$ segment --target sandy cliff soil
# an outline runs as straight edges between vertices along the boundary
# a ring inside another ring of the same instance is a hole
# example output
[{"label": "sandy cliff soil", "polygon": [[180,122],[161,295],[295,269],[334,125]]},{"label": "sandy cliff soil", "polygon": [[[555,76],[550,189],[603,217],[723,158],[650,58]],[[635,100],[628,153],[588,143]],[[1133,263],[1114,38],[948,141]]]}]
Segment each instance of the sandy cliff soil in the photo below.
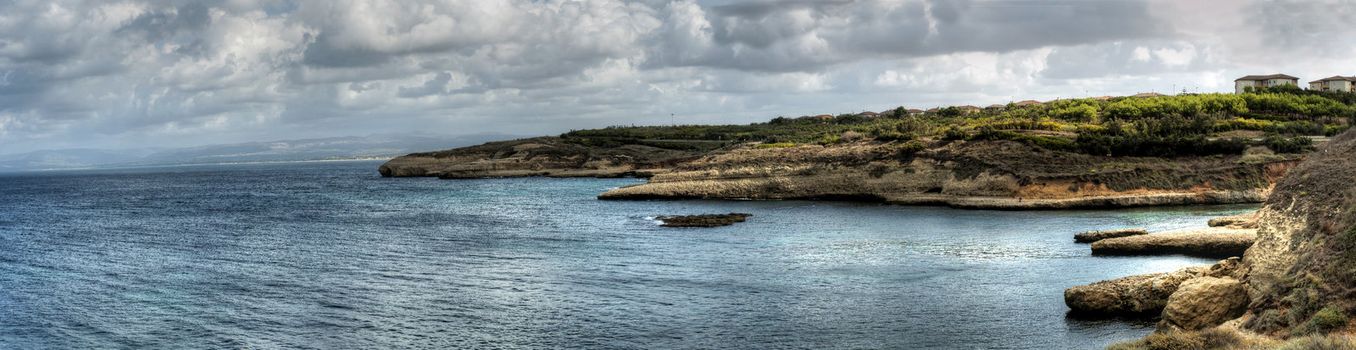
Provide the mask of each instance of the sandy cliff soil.
[{"label": "sandy cliff soil", "polygon": [[968,208],[1046,209],[1082,207],[1121,207],[1155,205],[1237,203],[1260,202],[1267,196],[1273,183],[1297,162],[1294,157],[1265,162],[1246,162],[1237,157],[1199,157],[1170,159],[1123,157],[1103,157],[1052,151],[1007,141],[985,141],[977,142],[936,142],[919,151],[904,144],[878,144],[862,143],[828,147],[816,146],[771,149],[743,148],[704,156],[652,177],[648,183],[616,189],[600,195],[601,199],[658,199],[683,198],[736,199],[847,199],[879,201],[902,204],[937,204]]}]

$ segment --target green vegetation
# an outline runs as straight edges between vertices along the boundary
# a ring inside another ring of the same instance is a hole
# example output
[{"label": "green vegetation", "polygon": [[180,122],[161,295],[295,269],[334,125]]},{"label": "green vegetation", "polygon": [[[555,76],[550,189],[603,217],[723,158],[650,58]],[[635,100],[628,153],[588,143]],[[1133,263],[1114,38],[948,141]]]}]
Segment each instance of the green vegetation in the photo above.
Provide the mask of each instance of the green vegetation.
[{"label": "green vegetation", "polygon": [[1356,119],[1356,95],[1282,88],[1266,89],[1244,94],[1186,94],[1174,96],[1068,99],[1027,106],[1009,105],[1005,107],[979,110],[949,107],[912,115],[901,107],[874,117],[846,114],[830,117],[777,118],[768,122],[743,125],[618,126],[599,129],[571,131],[560,136],[568,142],[597,146],[616,146],[634,144],[685,150],[710,150],[738,143],[759,142],[772,147],[784,147],[795,144],[830,144],[861,141],[898,142],[923,139],[940,140],[1011,140],[1049,149],[1099,155],[1172,157],[1223,154],[1240,154],[1249,147],[1264,146],[1278,153],[1296,153],[1312,149],[1312,137],[1334,135],[1349,128]]},{"label": "green vegetation", "polygon": [[1343,310],[1330,306],[1322,309],[1315,313],[1302,328],[1302,333],[1327,333],[1344,327],[1348,320]]}]

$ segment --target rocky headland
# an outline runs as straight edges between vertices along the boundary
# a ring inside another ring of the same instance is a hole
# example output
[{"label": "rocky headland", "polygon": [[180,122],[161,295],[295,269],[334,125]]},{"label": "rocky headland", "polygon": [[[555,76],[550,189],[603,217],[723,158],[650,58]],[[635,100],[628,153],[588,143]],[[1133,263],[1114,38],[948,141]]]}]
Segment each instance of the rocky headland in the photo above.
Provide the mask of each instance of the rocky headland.
[{"label": "rocky headland", "polygon": [[638,144],[620,145],[613,147],[590,146],[567,142],[557,137],[539,137],[533,138],[486,143],[481,145],[434,152],[416,153],[395,158],[380,166],[378,170],[383,177],[437,177],[447,179],[542,176],[547,177],[646,177],[658,172],[664,172],[680,163],[701,156],[699,152],[661,148]]},{"label": "rocky headland", "polygon": [[1168,158],[1099,156],[1051,150],[1011,141],[860,142],[825,146],[763,147],[758,143],[732,146],[706,152],[671,150],[642,145],[611,147],[584,146],[549,137],[501,142],[439,152],[413,154],[393,159],[379,168],[384,177],[431,176],[443,178],[471,178],[533,176],[570,177],[648,177],[648,182],[600,193],[599,199],[627,200],[648,199],[753,199],[762,200],[817,199],[846,200],[991,209],[1049,209],[1167,205],[1256,203],[1266,198],[1274,182],[1300,159],[1300,155],[1276,156],[1260,160],[1234,155]]},{"label": "rocky headland", "polygon": [[776,118],[760,123],[717,125],[622,126],[575,130],[555,136],[506,141],[436,152],[416,153],[392,159],[377,170],[385,177],[423,176],[452,179],[535,176],[558,177],[642,177],[649,181],[601,193],[600,199],[831,199],[992,209],[1046,209],[1205,204],[1259,203],[1266,199],[1274,183],[1326,137],[1351,127],[1356,100],[1328,94],[1286,90],[1244,94],[1144,95],[1060,100],[979,107],[953,106],[923,111],[900,107],[886,111]]},{"label": "rocky headland", "polygon": [[1349,316],[1356,308],[1356,224],[1356,148],[1356,133],[1347,132],[1325,145],[1282,179],[1259,212],[1212,221],[1212,226],[1256,229],[1255,241],[1232,267],[1217,265],[1211,268],[1190,268],[1170,273],[1129,277],[1070,288],[1065,294],[1066,303],[1074,312],[1105,314],[1158,314],[1161,318],[1158,331],[1146,338],[1113,346],[1117,349],[1251,349],[1280,347],[1345,349],[1356,345],[1351,336],[1354,329]]},{"label": "rocky headland", "polygon": [[701,157],[650,178],[647,183],[615,189],[599,195],[603,199],[846,199],[987,209],[1053,209],[1087,207],[1120,207],[1161,205],[1246,203],[1262,201],[1272,185],[1295,161],[1290,159],[1251,163],[1241,161],[1240,156],[1194,157],[1171,159],[1131,157],[1108,157],[1053,151],[1009,141],[934,142],[919,150],[909,148],[920,144],[854,144],[831,147],[807,146],[788,148],[742,148]]}]

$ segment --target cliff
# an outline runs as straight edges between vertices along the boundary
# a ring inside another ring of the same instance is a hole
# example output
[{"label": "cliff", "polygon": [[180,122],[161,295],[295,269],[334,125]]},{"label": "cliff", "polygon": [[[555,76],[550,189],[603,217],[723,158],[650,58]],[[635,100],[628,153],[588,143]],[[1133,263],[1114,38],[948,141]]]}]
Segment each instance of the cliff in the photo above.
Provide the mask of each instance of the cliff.
[{"label": "cliff", "polygon": [[[1243,255],[1238,272],[1215,279],[1189,278],[1177,282],[1181,285],[1164,302],[1159,331],[1143,339],[1115,345],[1115,349],[1185,348],[1174,344],[1191,344],[1186,348],[1203,349],[1272,348],[1337,349],[1356,348],[1353,326],[1349,316],[1356,308],[1356,133],[1348,131],[1322,147],[1278,182],[1263,208],[1254,216],[1223,219],[1213,223],[1257,227],[1255,242]],[[1132,277],[1068,289],[1065,296],[1076,296],[1069,305],[1075,311],[1093,306],[1117,312],[1115,306],[1140,300],[1109,292],[1107,286],[1125,286]]]},{"label": "cliff", "polygon": [[395,158],[378,167],[380,174],[387,177],[427,177],[452,178],[516,177],[531,176],[572,177],[598,177],[647,176],[654,172],[663,171],[683,161],[693,159],[701,154],[696,152],[661,148],[635,144],[610,147],[588,146],[566,142],[556,137],[539,137],[533,138],[487,143],[482,145],[435,152],[417,153]]},{"label": "cliff", "polygon": [[926,143],[915,141],[904,143],[856,143],[832,146],[804,146],[784,148],[742,147],[681,163],[669,171],[654,175],[647,183],[611,190],[598,197],[602,199],[666,199],[689,198],[724,199],[850,199],[906,204],[934,204],[968,208],[1049,209],[1065,208],[1262,202],[1273,183],[1297,162],[1298,156],[1278,156],[1266,161],[1247,161],[1240,155],[1172,158],[1098,156],[1051,150],[1011,141],[937,141]]},{"label": "cliff", "polygon": [[1243,255],[1248,272],[1244,279],[1251,300],[1246,328],[1263,333],[1275,335],[1302,334],[1348,328],[1346,318],[1356,307],[1356,133],[1347,132],[1321,148],[1281,181],[1259,214],[1257,242]]}]

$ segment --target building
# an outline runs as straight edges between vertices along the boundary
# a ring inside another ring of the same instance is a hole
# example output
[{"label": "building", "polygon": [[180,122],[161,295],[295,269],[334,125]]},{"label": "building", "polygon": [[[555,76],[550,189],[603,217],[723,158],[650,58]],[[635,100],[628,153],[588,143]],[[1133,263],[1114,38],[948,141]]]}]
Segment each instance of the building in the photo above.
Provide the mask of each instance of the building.
[{"label": "building", "polygon": [[1235,80],[1235,89],[1236,93],[1244,93],[1249,88],[1272,87],[1285,85],[1298,86],[1298,78],[1284,74],[1272,74],[1270,75],[1250,75],[1239,78]]},{"label": "building", "polygon": [[1353,85],[1356,85],[1356,76],[1345,77],[1343,76],[1335,76],[1309,82],[1309,89],[1317,91],[1349,92],[1353,92]]},{"label": "building", "polygon": [[1138,93],[1134,95],[1132,95],[1132,97],[1141,98],[1158,97],[1165,96],[1165,95],[1154,92],[1149,92],[1145,93]]}]

